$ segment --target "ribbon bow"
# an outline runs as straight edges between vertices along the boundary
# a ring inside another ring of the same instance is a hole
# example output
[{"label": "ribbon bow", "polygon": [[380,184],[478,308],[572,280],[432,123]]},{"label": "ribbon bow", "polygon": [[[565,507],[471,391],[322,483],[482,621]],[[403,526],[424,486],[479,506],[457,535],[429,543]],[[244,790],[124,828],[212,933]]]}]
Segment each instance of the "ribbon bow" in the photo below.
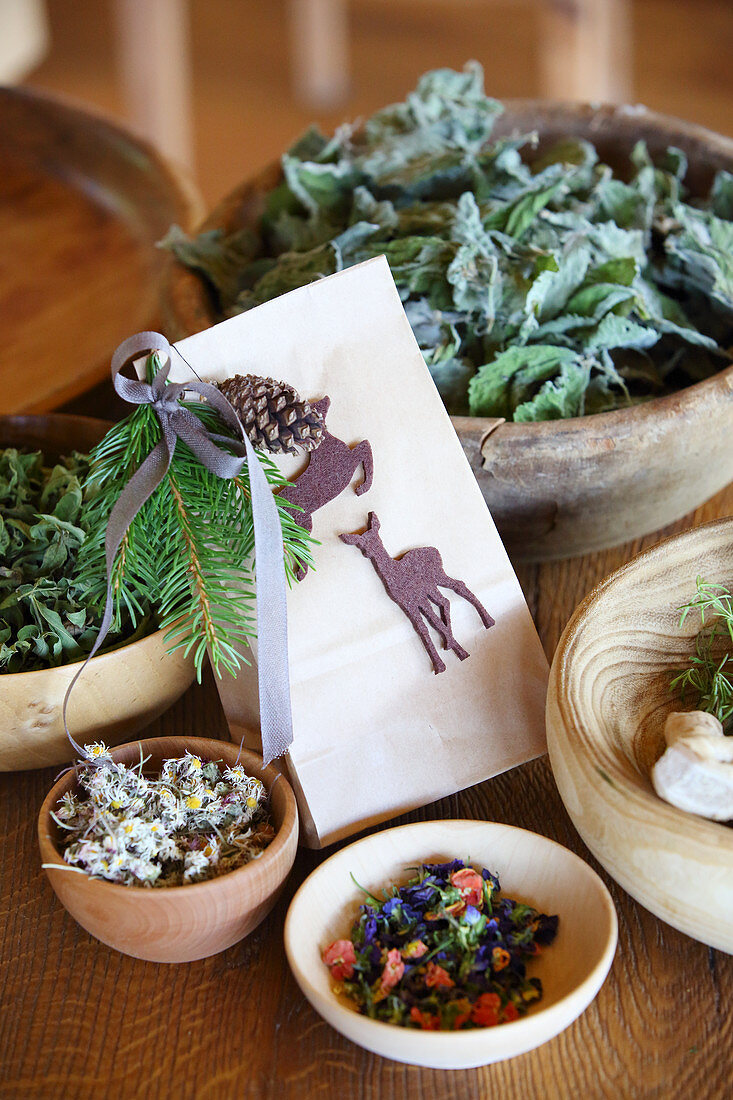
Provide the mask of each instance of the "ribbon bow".
[{"label": "ribbon bow", "polygon": [[[123,489],[109,516],[105,540],[107,595],[103,617],[95,643],[83,665],[69,685],[63,702],[63,720],[67,735],[78,754],[84,752],[69,732],[66,714],[71,690],[91,659],[102,645],[114,617],[111,582],[112,566],[120,545],[135,516],[165,477],[173,457],[177,437],[183,441],[207,470],[224,479],[237,476],[246,462],[248,467],[254,528],[258,643],[258,677],[263,756],[265,764],[286,752],[293,739],[288,667],[286,588],[281,526],[272,491],[256,454],[231,404],[216,387],[206,382],[166,383],[171,365],[171,346],[165,337],[156,332],[141,332],[122,342],[113,355],[111,369],[114,390],[130,404],[151,404],[161,425],[162,437]],[[239,436],[240,440],[208,432],[198,417],[179,403],[186,390],[198,393]],[[129,360],[151,350],[165,354],[167,360],[150,383],[125,377],[120,373]],[[235,454],[222,451],[216,443],[225,443]]]}]

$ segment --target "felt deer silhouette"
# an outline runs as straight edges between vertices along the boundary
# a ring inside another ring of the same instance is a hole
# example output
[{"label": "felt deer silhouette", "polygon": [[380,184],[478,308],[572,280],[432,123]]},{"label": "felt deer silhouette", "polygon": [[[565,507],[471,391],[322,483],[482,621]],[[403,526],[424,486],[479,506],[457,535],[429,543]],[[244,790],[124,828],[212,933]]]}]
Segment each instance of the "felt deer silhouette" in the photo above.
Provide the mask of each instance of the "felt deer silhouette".
[{"label": "felt deer silhouette", "polygon": [[[450,589],[473,605],[487,630],[494,625],[494,620],[464,582],[446,575],[439,551],[433,547],[420,547],[408,551],[398,558],[391,558],[379,536],[380,522],[375,512],[369,512],[367,529],[362,533],[340,534],[341,540],[348,544],[357,546],[364,556],[371,560],[390,597],[400,606],[412,623],[430,657],[436,674],[445,671],[446,666],[437,651],[427,625],[433,626],[442,637],[445,648],[453,651],[461,661],[470,655],[459,643],[452,632],[449,600],[438,588]],[[441,614],[436,614],[436,606]]]},{"label": "felt deer silhouette", "polygon": [[[363,440],[352,447],[325,430],[321,444],[311,453],[308,465],[295,482],[283,489],[278,496],[303,509],[292,513],[293,520],[306,531],[311,533],[313,522],[312,513],[334,499],[346,489],[359,465],[363,465],[364,479],[354,490],[359,497],[370,489],[373,479],[373,454],[368,440]],[[330,398],[326,396],[312,406],[325,420],[330,404]],[[296,571],[297,580],[303,580],[308,569],[301,565]]]}]

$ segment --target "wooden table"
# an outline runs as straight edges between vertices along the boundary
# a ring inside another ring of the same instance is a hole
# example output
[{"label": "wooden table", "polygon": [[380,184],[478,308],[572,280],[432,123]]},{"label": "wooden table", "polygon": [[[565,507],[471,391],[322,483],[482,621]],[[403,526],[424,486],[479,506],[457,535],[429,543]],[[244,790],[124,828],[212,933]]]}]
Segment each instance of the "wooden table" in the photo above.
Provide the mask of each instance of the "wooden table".
[{"label": "wooden table", "polygon": [[[563,1033],[536,1051],[503,1063],[474,1070],[439,1072],[388,1062],[351,1044],[325,1024],[301,995],[287,967],[282,944],[283,917],[294,890],[326,854],[301,851],[283,897],[271,916],[248,938],[221,955],[192,964],[168,966],[132,960],[91,939],[61,908],[40,870],[35,832],[37,812],[56,770],[0,775],[0,819],[4,846],[0,872],[0,1097],[72,1100],[101,1097],[188,1100],[297,1100],[301,1098],[467,1100],[478,1097],[555,1098],[722,1098],[730,1095],[733,1066],[733,957],[706,948],[655,919],[600,871],[611,890],[619,916],[619,947],[610,975],[591,1007]],[[570,822],[557,793],[546,757],[409,815],[402,821],[447,816],[496,820],[542,832],[579,853],[599,870]],[[546,650],[550,656],[573,609],[593,585],[641,549],[659,540],[662,532],[623,547],[570,561],[522,567],[519,575]],[[226,738],[226,725],[212,680],[194,687],[148,731],[149,735],[189,733]],[[733,512],[733,486],[665,533]]]}]

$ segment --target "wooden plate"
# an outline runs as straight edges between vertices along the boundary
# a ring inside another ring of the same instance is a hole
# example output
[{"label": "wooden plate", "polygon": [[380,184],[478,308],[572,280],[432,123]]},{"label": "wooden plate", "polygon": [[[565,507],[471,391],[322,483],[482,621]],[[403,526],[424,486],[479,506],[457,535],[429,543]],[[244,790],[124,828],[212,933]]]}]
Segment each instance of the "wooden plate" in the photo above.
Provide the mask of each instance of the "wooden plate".
[{"label": "wooden plate", "polygon": [[201,203],[191,185],[169,167],[150,146],[107,121],[58,101],[22,89],[0,89],[0,249],[0,315],[3,319],[3,338],[0,344],[0,385],[3,413],[40,412],[53,409],[106,377],[111,353],[123,337],[157,324],[157,284],[164,257],[154,246],[173,221],[189,227],[197,218]]}]

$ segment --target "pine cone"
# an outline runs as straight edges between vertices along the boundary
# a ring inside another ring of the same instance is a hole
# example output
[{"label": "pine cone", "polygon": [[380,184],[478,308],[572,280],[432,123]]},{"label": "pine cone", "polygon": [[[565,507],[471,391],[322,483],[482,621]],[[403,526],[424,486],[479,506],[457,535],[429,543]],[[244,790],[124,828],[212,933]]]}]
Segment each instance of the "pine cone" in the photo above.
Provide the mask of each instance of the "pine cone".
[{"label": "pine cone", "polygon": [[236,375],[217,384],[219,389],[235,409],[251,442],[274,453],[296,453],[299,448],[309,451],[317,448],[323,438],[325,428],[323,417],[289,385],[267,378],[251,375]]}]

